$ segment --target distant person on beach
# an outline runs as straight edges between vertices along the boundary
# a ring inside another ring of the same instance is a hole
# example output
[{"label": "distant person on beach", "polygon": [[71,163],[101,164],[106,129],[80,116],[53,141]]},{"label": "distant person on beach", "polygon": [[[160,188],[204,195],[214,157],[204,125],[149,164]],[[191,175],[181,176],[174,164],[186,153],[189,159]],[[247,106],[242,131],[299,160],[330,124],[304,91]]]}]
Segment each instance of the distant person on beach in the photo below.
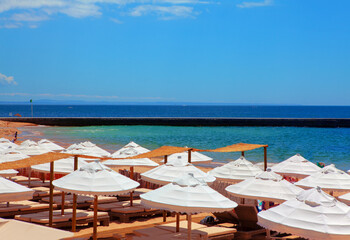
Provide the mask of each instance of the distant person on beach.
[{"label": "distant person on beach", "polygon": [[14,144],[17,139],[18,132],[16,130],[14,137],[13,142]]}]

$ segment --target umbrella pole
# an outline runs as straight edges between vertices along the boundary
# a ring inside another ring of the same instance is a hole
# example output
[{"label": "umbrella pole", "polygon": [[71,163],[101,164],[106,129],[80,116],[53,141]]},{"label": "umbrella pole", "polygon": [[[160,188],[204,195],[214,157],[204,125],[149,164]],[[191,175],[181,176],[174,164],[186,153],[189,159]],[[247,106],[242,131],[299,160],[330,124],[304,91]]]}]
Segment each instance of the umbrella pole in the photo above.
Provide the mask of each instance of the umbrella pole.
[{"label": "umbrella pole", "polygon": [[94,204],[94,215],[93,230],[93,240],[96,240],[97,238],[97,216],[98,200],[98,195],[95,195]]},{"label": "umbrella pole", "polygon": [[53,183],[52,185],[53,180],[54,164],[53,160],[51,163],[50,161],[50,189],[49,206],[49,226],[52,227],[53,223]]},{"label": "umbrella pole", "polygon": [[163,214],[162,212],[163,218],[163,222],[166,222],[167,216],[167,214],[166,210],[163,210]]},{"label": "umbrella pole", "polygon": [[241,154],[242,157],[246,156],[245,155],[244,151],[242,151]]},{"label": "umbrella pole", "polygon": [[60,193],[62,194],[61,197],[61,215],[64,215],[65,205],[64,207],[65,199],[65,192]]},{"label": "umbrella pole", "polygon": [[28,170],[28,188],[30,188],[31,184],[31,167],[29,167]]},{"label": "umbrella pole", "polygon": [[176,232],[179,232],[180,218],[180,213],[176,213]]},{"label": "umbrella pole", "polygon": [[264,171],[266,171],[267,167],[267,147],[264,147]]},{"label": "umbrella pole", "polygon": [[188,214],[188,240],[192,239],[191,238],[191,214]]},{"label": "umbrella pole", "polygon": [[[130,179],[132,179],[133,181],[134,175],[134,167],[132,166],[130,166]],[[131,191],[130,194],[130,206],[133,206],[133,191]]]},{"label": "umbrella pole", "polygon": [[164,158],[164,164],[167,164],[168,160],[168,155],[165,155]]},{"label": "umbrella pole", "polygon": [[[72,220],[72,232],[75,232],[76,230],[76,217],[77,201],[77,195],[75,194],[73,194],[73,203]],[[78,166],[78,156],[74,156],[74,171],[77,170]]]},{"label": "umbrella pole", "polygon": [[188,150],[188,163],[191,163],[191,150],[192,149]]}]

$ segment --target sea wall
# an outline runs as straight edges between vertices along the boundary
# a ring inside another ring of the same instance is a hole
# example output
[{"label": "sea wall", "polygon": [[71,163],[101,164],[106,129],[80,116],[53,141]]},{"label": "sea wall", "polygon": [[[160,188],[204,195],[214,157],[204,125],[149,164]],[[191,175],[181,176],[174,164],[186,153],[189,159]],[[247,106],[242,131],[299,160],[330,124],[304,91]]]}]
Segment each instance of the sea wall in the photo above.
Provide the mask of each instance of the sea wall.
[{"label": "sea wall", "polygon": [[154,118],[150,117],[136,118],[131,117],[109,118],[71,118],[67,117],[55,118],[40,117],[28,118],[11,118],[8,117],[4,118],[0,118],[0,120],[18,122],[27,122],[41,125],[60,126],[87,126],[110,125],[155,125],[178,126],[260,126],[283,127],[307,127],[330,128],[350,128],[350,119],[344,119],[336,118],[338,119],[300,118],[174,118],[168,117]]}]

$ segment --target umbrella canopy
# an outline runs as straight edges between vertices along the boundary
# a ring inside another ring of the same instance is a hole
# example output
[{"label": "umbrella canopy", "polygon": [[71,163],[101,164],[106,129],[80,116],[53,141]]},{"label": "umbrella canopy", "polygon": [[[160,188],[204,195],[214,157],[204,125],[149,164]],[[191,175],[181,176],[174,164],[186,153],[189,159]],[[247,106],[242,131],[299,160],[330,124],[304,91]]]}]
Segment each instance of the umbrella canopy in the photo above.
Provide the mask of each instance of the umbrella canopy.
[{"label": "umbrella canopy", "polygon": [[43,140],[38,141],[38,145],[45,148],[50,150],[53,151],[60,150],[64,150],[64,148],[54,143],[53,142],[46,139],[41,139]]},{"label": "umbrella canopy", "polygon": [[286,176],[291,176],[299,178],[303,178],[313,174],[319,171],[320,169],[318,166],[311,162],[306,159],[299,154],[297,154],[277,164],[270,168],[275,172]]},{"label": "umbrella canopy", "polygon": [[74,234],[70,232],[39,225],[11,219],[4,219],[0,218],[0,239],[12,240],[23,239],[47,240],[65,239],[69,237],[73,237]]},{"label": "umbrella canopy", "polygon": [[[191,163],[201,162],[205,162],[212,161],[213,159],[201,153],[192,151],[191,154]],[[185,152],[172,154],[168,156],[168,162],[170,162],[176,160],[180,160],[185,163],[186,162],[188,162],[188,153],[187,151]],[[164,160],[160,161],[163,162],[164,162]]]},{"label": "umbrella canopy", "polygon": [[338,169],[332,164],[330,165],[325,167],[321,169],[316,173],[299,181],[295,183],[296,185],[306,189],[311,188],[317,187],[318,186],[322,188],[323,190],[332,191],[350,192],[350,175],[343,171]]},{"label": "umbrella canopy", "polygon": [[7,170],[1,170],[0,173],[0,177],[12,177],[17,175],[18,173],[19,172],[13,169],[9,169]]},{"label": "umbrella canopy", "polygon": [[[66,174],[70,173],[74,171],[74,158],[72,157],[67,158],[54,161],[54,172],[57,173],[62,174]],[[37,171],[46,173],[50,173],[50,163],[43,163],[45,164],[41,164],[32,166],[32,169]],[[83,166],[87,164],[88,163],[81,158],[78,158],[78,168]]]},{"label": "umbrella canopy", "polygon": [[154,208],[190,214],[202,212],[218,212],[229,211],[236,207],[238,204],[230,200],[208,186],[205,182],[194,177],[190,172],[172,182],[162,187],[144,194],[140,195],[141,199],[141,204]]},{"label": "umbrella canopy", "polygon": [[18,145],[5,138],[0,138],[0,148],[6,149],[10,147],[15,148],[19,147],[18,146]]},{"label": "umbrella canopy", "polygon": [[275,207],[269,209],[265,211],[261,211],[258,215],[258,224],[268,229],[294,234],[305,238],[317,240],[330,240],[350,239],[350,208],[345,204],[338,201],[333,197],[325,193],[319,188],[313,188],[315,189],[306,190],[301,193],[295,198],[287,201]]},{"label": "umbrella canopy", "polygon": [[176,160],[158,167],[150,170],[141,174],[141,179],[157,184],[164,185],[172,182],[180,176],[186,173],[193,173],[194,177],[198,179],[202,180],[206,182],[214,182],[216,177],[209,175],[198,168],[189,163],[184,163],[180,160]]},{"label": "umbrella canopy", "polygon": [[125,158],[138,155],[140,154],[149,152],[150,150],[147,149],[139,145],[134,142],[131,142],[129,143],[111,155],[112,158]]},{"label": "umbrella canopy", "polygon": [[83,142],[85,143],[75,144],[74,144],[70,146],[66,149],[61,152],[62,153],[66,153],[76,155],[86,155],[100,157],[109,157],[110,155],[111,154],[96,145],[93,144],[89,142]]},{"label": "umbrella canopy", "polygon": [[159,164],[153,161],[148,158],[142,158],[140,159],[131,159],[113,160],[107,160],[103,162],[104,165],[109,166],[140,166],[155,167],[159,166]]},{"label": "umbrella canopy", "polygon": [[247,179],[255,177],[258,174],[263,172],[264,171],[247,160],[246,160],[243,156],[238,159],[234,161],[228,163],[222,166],[217,167],[207,173],[211,175],[215,176],[217,179],[232,182],[239,182],[244,180]]},{"label": "umbrella canopy", "polygon": [[0,202],[5,202],[18,201],[31,199],[33,195],[34,191],[31,189],[6,179],[2,177],[0,177]]},{"label": "umbrella canopy", "polygon": [[85,142],[81,143],[80,144],[80,145],[86,148],[91,149],[91,151],[95,152],[101,156],[104,157],[109,157],[111,154],[107,151],[99,147],[95,144],[88,141]]},{"label": "umbrella canopy", "polygon": [[10,149],[6,149],[8,150],[0,151],[0,163],[7,162],[15,161],[27,158],[29,158],[29,156],[20,152],[21,151]]},{"label": "umbrella canopy", "polygon": [[243,198],[256,199],[264,201],[269,201],[276,202],[280,203],[293,198],[302,191],[302,189],[289,182],[285,180],[279,175],[271,171],[271,169],[266,169],[268,170],[259,174],[253,178],[248,179],[233,185],[228,186],[225,190],[232,195],[238,197]]},{"label": "umbrella canopy", "polygon": [[17,150],[24,154],[29,155],[39,155],[50,152],[52,151],[44,147],[40,146],[35,142],[28,140],[26,140],[19,146],[15,149]]},{"label": "umbrella canopy", "polygon": [[139,186],[139,183],[128,178],[116,172],[105,166],[98,161],[87,164],[75,171],[57,180],[53,181],[55,188],[62,191],[67,192],[86,195],[114,195],[126,193],[132,191]]}]

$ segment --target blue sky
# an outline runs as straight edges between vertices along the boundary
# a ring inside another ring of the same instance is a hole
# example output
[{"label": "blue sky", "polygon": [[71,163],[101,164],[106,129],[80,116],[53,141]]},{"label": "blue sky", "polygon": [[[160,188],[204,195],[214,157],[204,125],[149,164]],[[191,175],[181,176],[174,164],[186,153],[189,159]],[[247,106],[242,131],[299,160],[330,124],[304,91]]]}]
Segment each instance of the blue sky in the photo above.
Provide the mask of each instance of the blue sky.
[{"label": "blue sky", "polygon": [[350,105],[350,1],[344,0],[157,0],[0,0],[0,101],[22,101],[42,99],[129,102],[193,102],[327,105]]}]

